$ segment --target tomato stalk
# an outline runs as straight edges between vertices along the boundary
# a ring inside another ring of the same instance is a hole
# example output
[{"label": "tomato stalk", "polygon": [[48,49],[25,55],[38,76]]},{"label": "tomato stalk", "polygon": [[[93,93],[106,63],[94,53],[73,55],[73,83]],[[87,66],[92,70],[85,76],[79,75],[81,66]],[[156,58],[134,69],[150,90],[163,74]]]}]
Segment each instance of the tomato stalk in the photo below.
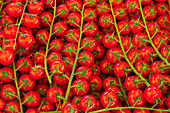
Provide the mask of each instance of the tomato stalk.
[{"label": "tomato stalk", "polygon": [[65,98],[63,104],[63,106],[66,104],[68,97],[71,87],[71,85],[73,78],[75,74],[74,72],[76,67],[76,64],[78,60],[78,56],[81,49],[80,46],[80,44],[83,32],[82,28],[83,26],[83,14],[84,8],[86,4],[83,4],[82,11],[80,11],[81,15],[81,19],[80,32],[80,36],[78,42],[78,46],[76,55],[75,60],[72,71],[69,81],[67,89]]},{"label": "tomato stalk", "polygon": [[138,73],[136,69],[135,69],[133,65],[129,60],[127,57],[126,53],[123,46],[120,35],[120,31],[119,33],[116,20],[116,17],[113,11],[113,9],[111,1],[110,0],[111,11],[114,19],[115,29],[116,27],[117,37],[118,35],[120,45],[125,59],[131,68],[142,81],[148,86],[150,86],[150,85],[146,79],[144,79],[142,75],[140,74],[142,73]]},{"label": "tomato stalk", "polygon": [[19,102],[20,108],[20,113],[23,113],[22,104],[21,98],[20,95],[20,91],[18,86],[18,82],[17,79],[18,81],[15,68],[15,62],[13,62],[13,66],[14,78],[15,84],[17,91],[17,97]]},{"label": "tomato stalk", "polygon": [[50,84],[50,87],[52,83],[51,78],[48,71],[47,60],[47,56],[49,51],[48,47],[49,49],[49,45],[51,37],[53,34],[52,32],[53,30],[52,31],[53,27],[54,21],[57,16],[55,15],[56,13],[56,0],[55,0],[54,4],[54,8],[53,17],[50,27],[50,32],[48,40],[46,44],[46,52],[44,58],[45,74],[46,73],[48,80]]},{"label": "tomato stalk", "polygon": [[129,109],[137,109],[146,110],[159,111],[161,112],[162,111],[170,112],[169,108],[168,110],[156,109],[144,107],[114,107],[116,108],[111,108],[103,109],[95,111],[89,112],[90,113],[97,113],[110,110],[116,110]]},{"label": "tomato stalk", "polygon": [[[140,8],[139,7],[141,14],[144,24],[145,27],[144,27],[146,30],[147,36],[148,34],[149,41],[151,45],[154,49],[156,53],[162,60],[164,62],[168,65],[170,66],[170,64],[167,60],[167,59],[162,56],[159,51],[155,46],[152,41],[152,37],[150,36],[148,28],[146,22],[145,18],[146,18],[143,13],[142,9],[141,0],[138,0]],[[154,34],[156,34],[155,32]]]}]

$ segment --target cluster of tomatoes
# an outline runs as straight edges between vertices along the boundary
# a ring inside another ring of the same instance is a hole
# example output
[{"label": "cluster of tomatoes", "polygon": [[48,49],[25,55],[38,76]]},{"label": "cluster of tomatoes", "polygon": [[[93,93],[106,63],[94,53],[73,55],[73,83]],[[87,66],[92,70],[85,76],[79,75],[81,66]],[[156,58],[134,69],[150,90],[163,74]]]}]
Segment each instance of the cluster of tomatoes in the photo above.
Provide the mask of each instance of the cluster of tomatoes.
[{"label": "cluster of tomatoes", "polygon": [[170,24],[170,0],[64,0],[3,0],[0,6],[0,113],[39,113],[48,111],[67,113],[91,112],[102,113],[163,113],[167,113],[170,106]]}]

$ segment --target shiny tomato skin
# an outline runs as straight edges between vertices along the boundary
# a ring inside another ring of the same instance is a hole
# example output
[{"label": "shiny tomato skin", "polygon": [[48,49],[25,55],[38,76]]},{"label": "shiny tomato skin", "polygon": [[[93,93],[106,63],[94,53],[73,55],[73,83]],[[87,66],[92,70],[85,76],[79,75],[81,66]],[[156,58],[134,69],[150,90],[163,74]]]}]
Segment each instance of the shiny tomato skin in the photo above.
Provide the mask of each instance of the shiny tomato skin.
[{"label": "shiny tomato skin", "polygon": [[[5,20],[9,23],[9,25],[13,24],[17,23],[16,22],[15,18],[12,17],[8,15],[3,16],[0,20],[0,23],[2,24],[6,24],[5,23],[4,19]],[[5,27],[7,25],[2,25],[2,27]]]},{"label": "shiny tomato skin", "polygon": [[[45,97],[42,98],[41,103],[43,103],[40,109],[40,111],[52,111],[54,109],[54,104],[50,102],[48,99]],[[44,103],[43,102],[44,102]]]},{"label": "shiny tomato skin", "polygon": [[[95,38],[91,37],[84,37],[81,41],[81,46],[83,47],[84,46],[83,50],[92,52],[96,49],[97,45],[97,42]],[[86,47],[87,44],[89,45],[87,46]],[[89,44],[87,43],[91,43]]]},{"label": "shiny tomato skin", "polygon": [[[130,92],[128,94],[128,101],[131,106],[135,105],[137,107],[143,106],[143,105],[145,102],[143,91],[138,89],[134,89],[130,90]],[[139,98],[141,99],[137,100],[135,99],[139,97]]]},{"label": "shiny tomato skin", "polygon": [[[63,72],[63,75],[53,75],[53,79],[56,84],[61,85],[67,85],[69,81],[68,79],[69,77],[70,79],[70,74],[67,70],[64,74]],[[62,76],[67,76],[68,78],[64,77]]]},{"label": "shiny tomato skin", "polygon": [[117,79],[113,77],[108,77],[104,79],[103,83],[103,87],[105,90],[110,86],[114,86],[118,84],[119,84]]},{"label": "shiny tomato skin", "polygon": [[77,52],[78,45],[77,44],[72,42],[73,43],[66,43],[63,48],[63,53],[65,56],[74,57],[77,55],[74,53],[78,53]]},{"label": "shiny tomato skin", "polygon": [[91,81],[90,79],[89,84],[91,91],[97,91],[101,89],[102,85],[102,79],[98,76],[92,76]]},{"label": "shiny tomato skin", "polygon": [[[52,22],[53,14],[49,12],[43,12],[40,14],[40,22],[41,22],[41,25],[45,26],[45,27],[49,27],[49,25],[51,25]],[[44,20],[47,18],[47,22],[45,21]],[[47,23],[47,22],[49,22]],[[48,24],[49,23],[49,24]]]},{"label": "shiny tomato skin", "polygon": [[155,59],[154,55],[153,57],[150,57],[150,54],[155,54],[155,50],[151,47],[150,46],[146,46],[146,47],[141,48],[141,53],[142,59],[143,59],[148,62],[150,62]]},{"label": "shiny tomato skin", "polygon": [[100,64],[100,68],[102,73],[105,74],[112,74],[113,72],[113,64],[107,61],[107,59],[103,59]]},{"label": "shiny tomato skin", "polygon": [[[130,20],[129,24],[131,27],[132,31],[130,32],[134,33],[138,33],[142,32],[142,31],[144,27],[142,26],[143,24],[142,20],[140,20],[137,18],[132,18],[134,19]],[[137,24],[138,21],[140,24]],[[129,0],[129,1],[130,1],[131,0]],[[142,25],[141,26],[141,24],[142,24]]]},{"label": "shiny tomato skin", "polygon": [[5,50],[10,50],[14,52],[16,52],[18,49],[18,45],[16,41],[14,40],[4,40],[4,43],[2,43],[2,48]]},{"label": "shiny tomato skin", "polygon": [[[163,78],[163,81],[166,81],[163,75],[161,74],[155,73],[157,74],[152,74],[149,80],[149,82],[152,86],[153,85],[161,88],[164,87],[159,84],[161,81],[159,80]],[[165,83],[162,84],[165,85]]]},{"label": "shiny tomato skin", "polygon": [[[151,64],[151,72],[153,73],[157,73],[161,74],[162,73],[166,73],[168,71],[165,69],[160,68],[159,64],[160,65],[162,65],[160,64],[165,65],[165,64],[161,62],[163,61],[153,61]],[[164,67],[165,67],[166,66],[164,66]]]},{"label": "shiny tomato skin", "polygon": [[[16,68],[20,68],[17,70],[22,73],[28,73],[30,69],[33,65],[32,59],[31,61],[30,59],[26,57],[23,57],[19,59],[18,60],[16,63]],[[21,65],[24,63],[26,63],[26,66]]]},{"label": "shiny tomato skin", "polygon": [[[154,6],[148,5],[143,8],[143,13],[144,13],[144,16],[148,15],[148,16],[146,17],[146,20],[151,20],[154,19],[156,16],[157,15],[157,11],[156,8]],[[152,15],[150,12],[151,12],[151,9],[153,9],[155,11]],[[150,14],[149,13],[150,13]],[[149,15],[148,15],[149,14]]]},{"label": "shiny tomato skin", "polygon": [[124,72],[124,68],[130,69],[130,68],[128,63],[124,61],[119,61],[121,62],[117,62],[114,66],[113,70],[115,75],[118,77],[125,77],[126,75],[126,74],[127,73],[127,75],[131,72],[128,71],[128,72],[125,73]]},{"label": "shiny tomato skin", "polygon": [[12,77],[13,79],[14,77],[14,73],[12,69],[7,67],[4,67],[0,69],[0,81],[4,83],[9,83],[13,81]]},{"label": "shiny tomato skin", "polygon": [[3,31],[4,33],[5,38],[10,39],[15,39],[16,38],[17,26],[15,25],[10,25],[9,27],[5,27]]},{"label": "shiny tomato skin", "polygon": [[[127,35],[131,32],[131,28],[129,22],[130,21],[122,20],[118,22],[117,26],[120,33],[121,36],[122,35]],[[125,26],[127,26],[127,29],[124,29]],[[121,31],[122,32],[120,32],[120,31]]]},{"label": "shiny tomato skin", "polygon": [[90,68],[92,70],[93,76],[99,76],[101,72],[100,68],[97,64],[93,64]]},{"label": "shiny tomato skin", "polygon": [[94,21],[97,17],[97,13],[95,9],[91,8],[85,8],[83,12],[84,20],[85,22]]},{"label": "shiny tomato skin", "polygon": [[[67,17],[67,21],[69,25],[70,25],[71,27],[79,27],[76,24],[78,24],[80,26],[81,23],[81,16],[80,13],[74,12],[73,13],[69,13]],[[72,19],[74,19],[75,23],[71,22]],[[77,23],[75,24],[75,23]]]},{"label": "shiny tomato skin", "polygon": [[18,45],[24,48],[27,47],[31,47],[32,46],[34,42],[34,38],[32,34],[24,33],[23,35],[19,35],[18,38],[17,43],[18,41]]},{"label": "shiny tomato skin", "polygon": [[39,113],[37,112],[39,111],[34,108],[30,108],[26,110],[25,113]]},{"label": "shiny tomato skin", "polygon": [[[80,100],[80,109],[84,112],[88,111],[89,112],[94,110],[96,106],[96,99],[91,95],[87,95],[83,96]],[[89,108],[88,105],[89,103],[87,102],[90,102],[90,104]]]},{"label": "shiny tomato skin", "polygon": [[[56,9],[56,13],[58,16],[58,17],[62,18],[66,18],[69,12],[68,7],[66,4],[61,4],[59,5],[58,5]],[[63,13],[62,14],[62,12],[63,12]]]},{"label": "shiny tomato skin", "polygon": [[15,57],[14,52],[10,50],[4,50],[6,51],[1,52],[3,51],[0,51],[0,63],[3,65],[7,65],[12,64],[13,60],[14,62]]},{"label": "shiny tomato skin", "polygon": [[144,96],[145,100],[149,103],[153,103],[156,101],[154,100],[161,97],[161,91],[158,87],[154,86],[150,85],[152,86],[148,86],[144,91]]},{"label": "shiny tomato skin", "polygon": [[[21,87],[21,89],[22,91],[29,91],[33,89],[35,86],[36,83],[35,83],[35,80],[30,77],[30,75],[27,74],[22,75],[21,77],[19,78],[19,80],[18,80],[18,85],[19,85],[19,87]],[[25,81],[27,84],[24,84]],[[27,81],[27,82],[26,81]],[[23,84],[23,85],[22,84]],[[22,86],[21,86],[22,85]]]},{"label": "shiny tomato skin", "polygon": [[23,19],[23,23],[26,27],[31,28],[35,28],[39,26],[40,22],[39,16],[31,13],[27,14],[25,14]]},{"label": "shiny tomato skin", "polygon": [[[92,22],[88,22],[83,25],[83,30],[84,32],[83,33],[84,35],[86,35],[86,36],[94,36],[97,32],[98,31],[98,26],[96,25],[96,23],[94,23],[93,21]],[[89,27],[91,27],[89,28]],[[85,30],[85,31],[84,30]]]},{"label": "shiny tomato skin", "polygon": [[38,43],[42,45],[46,45],[47,42],[49,37],[49,32],[47,30],[43,29],[42,30],[38,30],[36,34],[36,37],[35,38]]},{"label": "shiny tomato skin", "polygon": [[44,76],[45,72],[43,68],[45,68],[41,65],[34,65],[34,67],[33,65],[29,71],[29,74],[31,78],[38,80],[42,78]]},{"label": "shiny tomato skin", "polygon": [[64,46],[64,43],[59,39],[54,39],[50,42],[49,47],[50,49],[51,47],[50,51],[57,52],[61,52]]},{"label": "shiny tomato skin", "polygon": [[80,87],[84,89],[83,90],[81,89],[77,90],[79,89],[77,87],[73,87],[72,90],[74,94],[79,96],[84,95],[89,91],[89,84],[86,80],[82,79],[77,79],[79,80],[74,80],[72,84],[72,86],[78,85],[78,84],[82,86]]},{"label": "shiny tomato skin", "polygon": [[[98,3],[96,7],[96,11],[99,16],[101,16],[101,15],[110,13],[110,9],[109,11],[110,7],[110,5],[106,2],[100,2],[102,3]],[[104,9],[103,10],[103,8],[104,8]]]},{"label": "shiny tomato skin", "polygon": [[68,29],[66,24],[64,22],[60,21],[58,22],[56,22],[53,27],[53,31],[56,36],[61,36],[65,35],[65,34],[67,30]]},{"label": "shiny tomato skin", "polygon": [[[160,53],[161,53],[162,56],[165,58],[167,58],[167,60],[170,62],[170,56],[168,57],[168,49],[170,49],[170,45],[163,46],[161,49]],[[167,48],[169,48],[167,49]],[[168,58],[167,57],[168,57]]]},{"label": "shiny tomato skin", "polygon": [[[68,0],[66,1],[67,6],[70,12],[71,11],[71,12],[79,12],[79,10],[81,10],[82,9],[82,1],[81,0]],[[77,7],[78,9],[74,8]],[[78,9],[80,9],[78,10]]]},{"label": "shiny tomato skin", "polygon": [[117,46],[118,42],[115,40],[118,40],[118,37],[115,35],[112,36],[112,33],[109,33],[103,36],[105,37],[102,38],[102,42],[105,47],[107,48],[111,48]]},{"label": "shiny tomato skin", "polygon": [[[165,35],[161,34],[157,34],[153,37],[152,41],[155,46],[156,47],[160,47],[157,49],[161,49],[163,46],[167,45],[168,41],[168,40]],[[164,41],[163,42],[163,43],[160,42]],[[162,37],[162,41],[161,39]],[[160,46],[160,44],[161,44],[161,45]]]},{"label": "shiny tomato skin", "polygon": [[[63,61],[59,60],[57,60],[53,62],[50,66],[50,71],[55,73],[53,74],[55,75],[59,75],[63,74],[66,70],[66,65]],[[56,71],[56,69],[57,69],[57,70]]]},{"label": "shiny tomato skin", "polygon": [[104,28],[108,28],[112,26],[113,24],[112,25],[113,21],[113,18],[111,14],[104,14],[100,16],[99,19],[99,25]]},{"label": "shiny tomato skin", "polygon": [[[94,56],[91,52],[87,51],[83,51],[81,52],[80,52],[78,56],[80,59],[78,59],[78,63],[83,66],[89,66],[93,65],[94,61]],[[83,59],[84,57],[85,59],[86,60]]]},{"label": "shiny tomato skin", "polygon": [[[73,103],[68,103],[66,104],[65,104],[62,110],[62,113],[68,113],[69,109],[70,111],[70,113],[71,113],[71,111],[75,113],[79,113],[79,109],[77,105]],[[71,107],[72,108],[70,108],[70,107]]]},{"label": "shiny tomato skin", "polygon": [[[142,59],[141,50],[139,49],[134,48],[136,49],[132,49],[128,51],[127,56],[130,62],[134,64],[141,59]],[[135,56],[139,56],[136,58],[135,60]]]},{"label": "shiny tomato skin", "polygon": [[40,14],[42,12],[43,8],[43,2],[41,1],[34,1],[32,2],[33,1],[29,2],[27,7],[29,12],[35,14]]},{"label": "shiny tomato skin", "polygon": [[98,1],[99,0],[83,0],[83,4],[86,4],[85,7],[95,7]]},{"label": "shiny tomato skin", "polygon": [[51,103],[55,103],[59,101],[57,98],[58,97],[55,97],[56,94],[60,96],[64,96],[63,90],[59,87],[55,86],[50,88],[49,88],[47,92],[47,98]]},{"label": "shiny tomato skin", "polygon": [[[107,51],[106,55],[107,59],[110,63],[115,63],[122,60],[123,59],[122,55],[123,57],[123,51],[122,53],[121,49],[114,47],[112,48],[111,48]],[[118,57],[118,58],[117,59],[117,57]]]},{"label": "shiny tomato skin", "polygon": [[[140,61],[136,62],[135,67],[136,70],[138,71],[139,73],[141,73],[142,76],[148,76],[150,72],[151,69],[150,69],[150,64],[144,60],[140,60]],[[142,73],[141,72],[142,72]]]},{"label": "shiny tomato skin", "polygon": [[113,0],[109,0],[110,3],[111,1],[112,6],[115,7],[115,6],[123,4],[123,0],[119,0],[117,1]]},{"label": "shiny tomato skin", "polygon": [[[71,73],[73,68],[74,62],[75,64],[75,59],[72,57],[65,57],[64,59],[63,57],[63,61],[66,63],[66,67],[67,71]],[[78,64],[76,62],[75,70],[77,68]],[[72,65],[71,66],[71,64],[72,64]]]},{"label": "shiny tomato skin", "polygon": [[8,3],[6,7],[7,10],[6,11],[9,16],[14,17],[20,17],[22,15],[23,11],[23,6],[20,4],[15,5],[17,4],[15,3]]},{"label": "shiny tomato skin", "polygon": [[[103,107],[107,107],[108,106],[108,108],[111,108],[114,107],[118,103],[118,97],[117,97],[117,94],[113,92],[110,91],[106,91],[101,94],[100,101]],[[109,101],[110,101],[110,105],[108,105],[109,104]],[[111,98],[111,99],[110,98]],[[110,100],[109,99],[110,99]]]},{"label": "shiny tomato skin", "polygon": [[110,91],[116,93],[116,94],[120,92],[120,89],[116,86],[108,86],[105,91]]},{"label": "shiny tomato skin", "polygon": [[[77,41],[78,40],[79,40],[80,34],[79,30],[75,29],[70,29],[66,32],[65,36],[65,40],[66,38],[67,42],[72,42],[77,43]],[[77,40],[76,40],[74,39],[78,39]],[[72,37],[72,35],[73,35],[73,36]]]},{"label": "shiny tomato skin", "polygon": [[151,111],[147,110],[136,109],[132,112],[135,113],[151,113],[149,112]]},{"label": "shiny tomato skin", "polygon": [[[10,101],[6,103],[7,104],[5,108],[5,113],[17,113],[20,112],[20,106],[18,102],[15,102],[15,101]],[[14,109],[10,110],[10,106],[14,106]],[[9,105],[8,107],[7,105]],[[15,110],[14,110],[15,109]]]},{"label": "shiny tomato skin", "polygon": [[[138,76],[130,76],[126,78],[124,82],[124,84],[125,88],[129,91],[133,89],[140,89],[142,85],[139,83],[135,85],[134,83],[135,81],[133,80],[138,80],[140,79],[136,77]],[[137,85],[137,86],[136,87],[136,85]]]},{"label": "shiny tomato skin", "polygon": [[97,46],[93,53],[95,59],[101,59],[104,55],[105,51],[104,47],[100,44],[97,44]]},{"label": "shiny tomato skin", "polygon": [[25,101],[29,98],[33,99],[35,100],[25,102],[24,104],[29,107],[35,107],[39,105],[41,100],[41,98],[39,94],[37,92],[33,91],[30,91],[25,94],[26,96],[23,97],[23,101]]},{"label": "shiny tomato skin", "polygon": [[126,18],[127,14],[127,8],[125,6],[121,5],[118,5],[114,7],[113,10],[115,15],[117,15],[116,18],[116,20],[124,20],[122,19]]},{"label": "shiny tomato skin", "polygon": [[136,0],[126,0],[125,4],[125,8],[126,7],[128,12],[130,13],[134,13],[138,11],[139,5],[138,1]]},{"label": "shiny tomato skin", "polygon": [[82,78],[81,79],[87,80],[85,81],[90,81],[92,77],[93,74],[91,69],[89,68],[91,67],[85,66],[81,66],[76,69],[76,73],[80,73],[81,74],[76,74],[76,78],[78,79]]},{"label": "shiny tomato skin", "polygon": [[[5,100],[6,101],[14,100],[15,99],[17,95],[17,91],[15,87],[16,86],[14,86],[10,84],[6,84],[2,86],[0,93],[1,99]],[[7,92],[10,92],[14,95],[7,95]]]},{"label": "shiny tomato skin", "polygon": [[62,58],[61,54],[57,52],[51,52],[50,55],[49,53],[47,57],[48,61],[47,59],[47,64],[50,65],[55,61],[57,60],[61,60]]},{"label": "shiny tomato skin", "polygon": [[2,99],[0,97],[0,111],[3,111],[6,105],[6,102]]}]

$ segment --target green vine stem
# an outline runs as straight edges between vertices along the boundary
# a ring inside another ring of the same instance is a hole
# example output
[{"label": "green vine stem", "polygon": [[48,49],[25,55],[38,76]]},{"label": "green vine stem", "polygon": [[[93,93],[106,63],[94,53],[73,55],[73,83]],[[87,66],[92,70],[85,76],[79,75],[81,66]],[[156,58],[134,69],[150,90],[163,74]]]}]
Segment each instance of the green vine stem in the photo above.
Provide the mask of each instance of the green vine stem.
[{"label": "green vine stem", "polygon": [[159,51],[155,46],[152,41],[152,37],[150,36],[146,22],[142,9],[141,0],[138,0],[140,8],[140,10],[144,24],[145,27],[144,27],[146,30],[147,36],[148,34],[149,41],[151,45],[154,49],[157,54],[162,60],[164,62],[169,66],[170,66],[170,64],[167,60],[167,59],[162,56]]},{"label": "green vine stem", "polygon": [[133,65],[129,60],[127,57],[126,53],[122,44],[122,43],[119,31],[118,30],[116,19],[116,17],[113,11],[113,9],[111,1],[110,0],[111,11],[114,19],[115,29],[116,27],[117,37],[118,35],[120,45],[125,59],[128,63],[131,68],[142,81],[148,86],[150,86],[150,85],[146,79],[144,79],[142,75],[136,71],[136,70]]},{"label": "green vine stem", "polygon": [[149,108],[145,107],[114,107],[116,108],[111,108],[103,109],[95,111],[89,112],[90,113],[97,113],[105,111],[113,110],[117,110],[128,109],[137,109],[146,110],[150,110],[155,111],[153,110],[158,111],[163,111],[170,112],[170,109],[166,110],[158,109]]},{"label": "green vine stem", "polygon": [[20,91],[18,85],[18,80],[17,82],[18,79],[17,78],[15,66],[15,62],[13,62],[13,66],[14,78],[15,84],[17,91],[17,95],[20,107],[20,113],[23,113],[22,104],[21,98],[20,95]]},{"label": "green vine stem", "polygon": [[15,37],[15,43],[13,47],[15,48],[16,43],[18,34],[19,33],[19,29],[23,19],[25,12],[28,2],[28,0],[26,0],[26,2],[24,6],[23,12],[20,19],[19,23],[16,25],[18,25],[17,30]]},{"label": "green vine stem", "polygon": [[124,89],[123,88],[121,81],[121,78],[119,76],[118,79],[120,86],[121,89],[125,99],[128,106],[130,106],[129,102],[128,102],[126,94]]},{"label": "green vine stem", "polygon": [[49,49],[49,46],[50,40],[53,33],[52,34],[52,30],[55,18],[56,18],[56,14],[55,16],[56,12],[56,0],[55,0],[54,4],[54,8],[53,17],[50,27],[50,32],[48,40],[46,44],[46,52],[44,58],[44,62],[45,70],[48,80],[50,84],[50,87],[52,83],[51,78],[48,72],[47,60],[47,56],[49,51],[48,47]]},{"label": "green vine stem", "polygon": [[74,72],[76,67],[76,64],[78,60],[78,56],[81,49],[80,46],[80,44],[83,32],[82,28],[83,26],[83,14],[84,8],[86,4],[83,4],[82,11],[80,11],[81,15],[81,21],[80,32],[80,36],[78,42],[78,47],[76,55],[75,60],[72,71],[69,81],[66,94],[64,101],[63,106],[66,104],[68,97],[71,87],[71,84],[74,76]]}]

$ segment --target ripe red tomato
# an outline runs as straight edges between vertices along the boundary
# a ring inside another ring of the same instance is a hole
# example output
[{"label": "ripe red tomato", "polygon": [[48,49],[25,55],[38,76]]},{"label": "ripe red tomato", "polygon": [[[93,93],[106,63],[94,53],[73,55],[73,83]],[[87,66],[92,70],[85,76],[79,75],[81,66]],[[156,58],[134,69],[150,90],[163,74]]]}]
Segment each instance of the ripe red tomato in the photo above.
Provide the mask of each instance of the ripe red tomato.
[{"label": "ripe red tomato", "polygon": [[104,79],[103,83],[103,87],[105,90],[110,86],[114,86],[119,84],[117,79],[113,77],[108,77]]},{"label": "ripe red tomato", "polygon": [[94,21],[97,17],[97,13],[95,9],[91,8],[85,8],[83,12],[84,20],[85,22]]},{"label": "ripe red tomato", "polygon": [[[129,24],[132,30],[131,31],[132,33],[139,33],[142,32],[142,31],[144,27],[142,25],[143,25],[143,23],[142,20],[136,18],[134,18],[132,20],[130,20]],[[129,0],[130,1],[130,0]],[[132,1],[132,0],[131,1]]]},{"label": "ripe red tomato", "polygon": [[102,42],[105,47],[107,48],[111,48],[117,46],[118,42],[117,43],[118,37],[117,36],[111,33],[109,33],[103,36],[105,37],[102,38]]},{"label": "ripe red tomato", "polygon": [[43,2],[41,1],[31,1],[29,2],[27,7],[29,12],[35,14],[40,14],[42,12],[43,8]]},{"label": "ripe red tomato", "polygon": [[157,100],[155,99],[161,98],[161,91],[158,87],[154,86],[151,86],[147,87],[144,91],[144,97],[146,101],[150,103],[153,103]]},{"label": "ripe red tomato", "polygon": [[143,106],[143,105],[145,102],[143,91],[138,89],[134,89],[130,90],[130,92],[128,94],[128,101],[131,106],[139,106],[137,107]]},{"label": "ripe red tomato", "polygon": [[[82,79],[76,79],[78,80],[74,80],[72,84],[73,87],[72,90],[75,95],[85,95],[89,90],[89,84],[86,80]],[[78,86],[78,87],[77,88],[77,86]]]},{"label": "ripe red tomato", "polygon": [[[70,26],[75,27],[79,27],[76,25],[79,25],[80,27],[81,21],[81,15],[79,13],[75,12],[71,13],[69,13],[67,17],[67,22]],[[75,25],[75,23],[76,23],[76,24]]]},{"label": "ripe red tomato", "polygon": [[53,62],[50,66],[50,70],[53,74],[54,75],[62,75],[66,70],[66,66],[64,62],[60,60],[57,60]]},{"label": "ripe red tomato", "polygon": [[59,5],[58,5],[56,9],[56,13],[58,16],[58,17],[62,18],[66,18],[69,13],[68,6],[65,4],[61,4]]},{"label": "ripe red tomato", "polygon": [[[25,96],[23,97],[23,102],[25,102],[24,104],[28,107],[35,107],[38,106],[40,104],[41,98],[40,95],[36,92],[35,91],[30,91],[25,94]],[[27,99],[28,101],[26,101]],[[26,101],[26,102],[25,101]]]},{"label": "ripe red tomato", "polygon": [[64,96],[63,90],[59,87],[55,86],[50,88],[49,88],[47,92],[47,98],[51,103],[55,103],[59,101],[60,99],[61,101],[60,95],[61,97]]},{"label": "ripe red tomato", "polygon": [[128,63],[124,61],[119,61],[121,62],[117,62],[114,66],[113,70],[115,75],[118,77],[126,77],[124,76],[129,75],[130,72],[126,70],[129,69],[130,69],[129,64]]},{"label": "ripe red tomato", "polygon": [[109,62],[105,59],[101,61],[100,66],[101,72],[104,74],[112,74],[113,72],[113,64]]},{"label": "ripe red tomato", "polygon": [[91,69],[89,68],[91,67],[85,66],[81,66],[77,68],[76,71],[77,75],[76,73],[76,78],[78,79],[82,78],[81,79],[87,80],[85,81],[90,81],[92,77],[93,74]]},{"label": "ripe red tomato", "polygon": [[31,47],[34,43],[34,38],[32,34],[24,33],[25,34],[20,34],[18,37],[17,41],[19,46],[23,47],[23,48],[27,47]]},{"label": "ripe red tomato", "polygon": [[30,108],[26,110],[25,113],[38,113],[38,111],[34,108]]},{"label": "ripe red tomato", "polygon": [[49,32],[46,30],[39,30],[38,32],[37,30],[36,37],[35,38],[38,43],[42,45],[46,45],[47,42],[49,37]]},{"label": "ripe red tomato", "polygon": [[14,62],[15,57],[14,52],[10,50],[6,50],[4,51],[0,51],[0,64],[7,65],[12,64],[13,60]]},{"label": "ripe red tomato", "polygon": [[[61,85],[67,85],[69,81],[68,79],[69,77],[70,79],[70,73],[67,71],[65,72],[61,75],[53,75],[53,79],[56,84]],[[64,77],[65,75],[66,77]],[[68,78],[66,78],[67,76]]]},{"label": "ripe red tomato", "polygon": [[53,33],[57,36],[61,36],[65,35],[65,34],[67,30],[68,29],[66,24],[64,22],[60,21],[58,22],[56,22],[53,27]]},{"label": "ripe red tomato", "polygon": [[81,45],[83,48],[83,50],[92,52],[96,49],[97,45],[97,40],[96,42],[95,38],[91,37],[86,37],[81,40]]},{"label": "ripe red tomato", "polygon": [[30,59],[26,57],[23,57],[19,59],[18,60],[16,63],[16,68],[18,68],[18,71],[22,73],[28,73],[30,69],[33,65],[32,59],[31,61]]},{"label": "ripe red tomato", "polygon": [[7,27],[6,25],[3,31],[5,38],[10,39],[15,39],[16,38],[17,26],[15,25],[11,25]]},{"label": "ripe red tomato", "polygon": [[54,39],[50,42],[49,47],[50,51],[57,52],[61,52],[64,46],[64,43],[59,39]]},{"label": "ripe red tomato", "polygon": [[96,7],[96,11],[99,16],[101,16],[101,15],[110,13],[110,5],[106,2],[100,2],[102,3],[98,3]]},{"label": "ripe red tomato", "polygon": [[6,102],[2,99],[0,97],[0,111],[3,111],[6,105]]},{"label": "ripe red tomato", "polygon": [[114,14],[115,16],[116,14],[116,20],[123,20],[127,15],[127,8],[122,5],[118,5],[113,8]]},{"label": "ripe red tomato", "polygon": [[88,51],[83,51],[79,53],[78,58],[79,56],[78,62],[80,65],[85,66],[89,66],[93,65],[94,61],[94,57],[92,53]]},{"label": "ripe red tomato", "polygon": [[99,19],[99,25],[104,28],[108,28],[112,26],[113,24],[113,16],[110,14],[104,14],[100,16]]},{"label": "ripe red tomato", "polygon": [[9,83],[13,81],[14,77],[14,73],[12,69],[7,67],[4,67],[0,69],[0,81],[4,83]]},{"label": "ripe red tomato", "polygon": [[67,42],[74,43],[72,42],[77,43],[77,40],[79,40],[80,34],[80,32],[76,29],[71,29],[67,30],[67,31],[65,35],[65,40],[66,38]]},{"label": "ripe red tomato", "polygon": [[74,112],[75,113],[79,113],[79,109],[77,105],[73,103],[69,103],[65,104],[62,110],[62,113],[68,112],[66,113],[68,113],[69,110],[69,113]]},{"label": "ripe red tomato", "polygon": [[[79,12],[79,10],[81,10],[82,9],[82,2],[80,0],[66,0],[66,3],[69,10],[69,11],[71,11],[71,12]],[[76,8],[76,7],[78,7]],[[78,9],[77,9],[78,8]]]},{"label": "ripe red tomato", "polygon": [[92,76],[91,80],[89,82],[89,86],[91,91],[97,91],[101,89],[102,85],[102,79],[98,76]]},{"label": "ripe red tomato", "polygon": [[14,86],[10,84],[6,84],[2,86],[0,93],[1,98],[6,101],[13,100],[15,99],[17,95],[17,91],[15,87],[16,86]]},{"label": "ripe red tomato", "polygon": [[36,81],[29,76],[31,75],[25,74],[23,75],[19,78],[18,83],[19,87],[22,87],[20,89],[23,91],[28,91],[32,90],[35,86],[36,83],[34,82]]},{"label": "ripe red tomato", "polygon": [[83,34],[87,36],[93,36],[97,33],[98,29],[98,26],[92,21],[93,22],[88,22],[83,25],[83,32],[84,30]]},{"label": "ripe red tomato", "polygon": [[40,111],[52,111],[54,108],[54,104],[49,101],[46,97],[43,97],[41,101],[41,103],[43,103],[40,109]]},{"label": "ripe red tomato", "polygon": [[140,89],[142,85],[141,85],[139,81],[140,79],[136,76],[130,76],[126,78],[124,82],[124,84],[125,88],[129,91],[133,89]]},{"label": "ripe red tomato", "polygon": [[48,27],[50,25],[51,25],[53,17],[53,14],[49,12],[42,12],[40,15],[40,21],[43,26]]},{"label": "ripe red tomato", "polygon": [[101,101],[102,106],[106,108],[108,105],[108,108],[112,108],[113,107],[118,103],[118,99],[117,94],[111,91],[106,91],[102,93],[100,99],[100,103]]},{"label": "ripe red tomato", "polygon": [[39,16],[35,14],[29,13],[28,13],[24,15],[23,22],[24,25],[29,28],[35,28],[39,26],[40,22]]},{"label": "ripe red tomato", "polygon": [[[15,102],[15,101],[10,101],[6,103],[7,105],[5,106],[5,113],[17,113],[20,112],[20,106],[18,102]],[[10,109],[11,106],[14,106],[12,107],[13,109]],[[7,106],[8,105],[8,106]]]},{"label": "ripe red tomato", "polygon": [[13,3],[8,3],[6,7],[6,11],[9,16],[14,17],[20,17],[22,15],[23,11],[23,6],[21,4]]}]

